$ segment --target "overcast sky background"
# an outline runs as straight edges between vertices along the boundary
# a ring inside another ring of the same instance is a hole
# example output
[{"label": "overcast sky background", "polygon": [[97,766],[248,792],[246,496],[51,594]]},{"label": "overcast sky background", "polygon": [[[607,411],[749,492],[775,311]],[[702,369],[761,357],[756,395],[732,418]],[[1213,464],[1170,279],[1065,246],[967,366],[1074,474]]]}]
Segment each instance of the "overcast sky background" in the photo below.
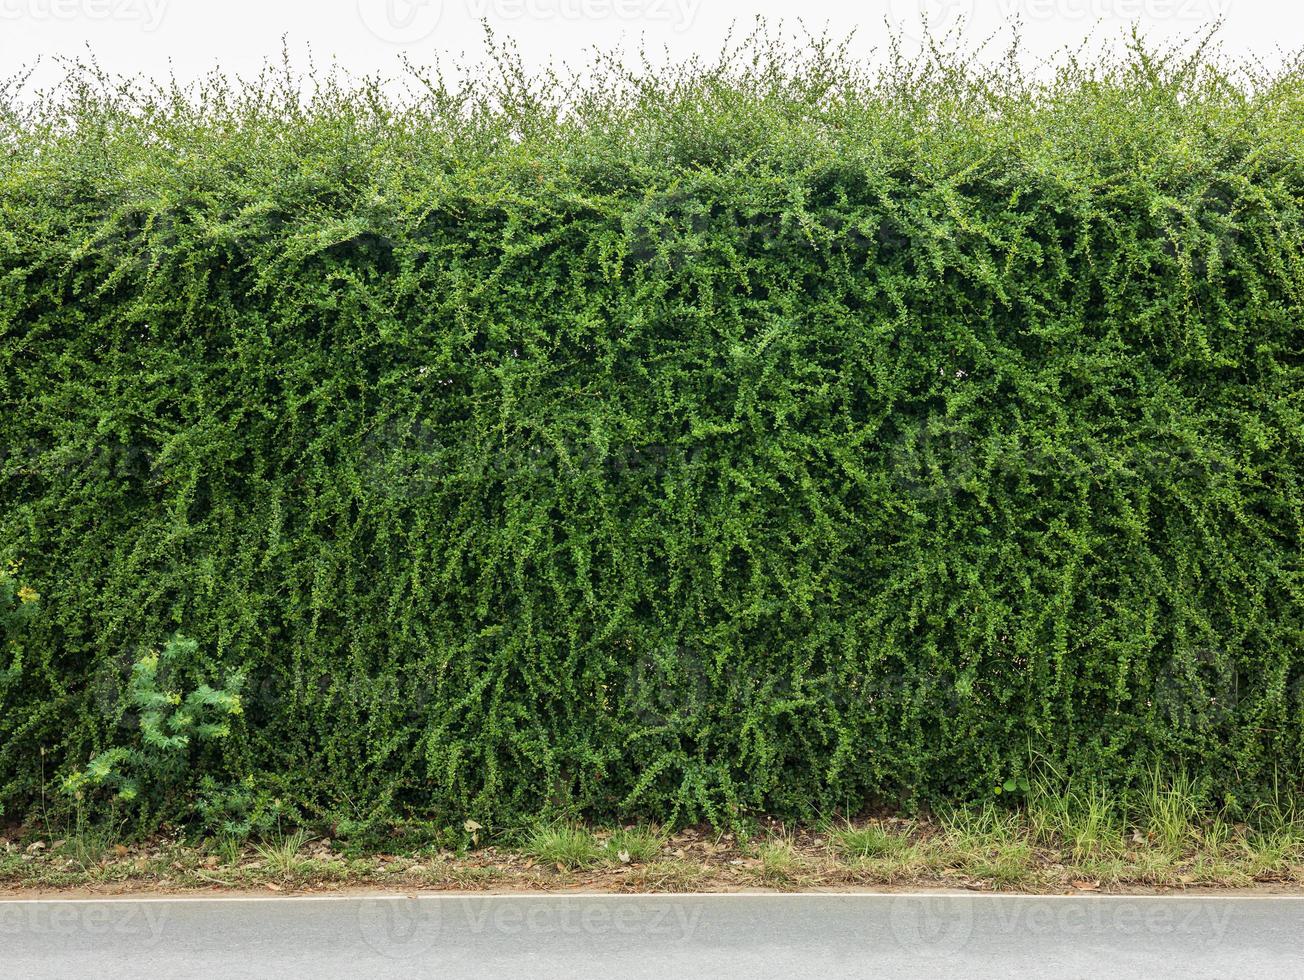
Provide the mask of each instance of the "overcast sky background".
[{"label": "overcast sky background", "polygon": [[477,57],[483,49],[481,21],[515,40],[527,62],[583,61],[586,48],[636,47],[641,37],[653,49],[667,48],[673,56],[716,53],[731,23],[749,26],[757,13],[796,29],[796,18],[838,34],[856,30],[856,50],[868,55],[892,25],[908,37],[919,37],[923,11],[935,30],[945,30],[963,16],[967,21],[966,38],[983,37],[1016,19],[1021,21],[1029,59],[1048,55],[1091,34],[1105,43],[1118,43],[1129,25],[1138,24],[1154,40],[1188,37],[1222,18],[1221,43],[1230,54],[1258,54],[1273,63],[1304,42],[1304,4],[1286,0],[867,0],[789,0],[355,0],[0,0],[0,74],[7,74],[42,57],[84,54],[88,44],[102,65],[115,72],[191,78],[219,65],[232,74],[253,74],[267,57],[278,55],[284,35],[297,62],[310,48],[318,62],[334,59],[351,71],[394,71],[400,51],[428,63],[440,52]]}]

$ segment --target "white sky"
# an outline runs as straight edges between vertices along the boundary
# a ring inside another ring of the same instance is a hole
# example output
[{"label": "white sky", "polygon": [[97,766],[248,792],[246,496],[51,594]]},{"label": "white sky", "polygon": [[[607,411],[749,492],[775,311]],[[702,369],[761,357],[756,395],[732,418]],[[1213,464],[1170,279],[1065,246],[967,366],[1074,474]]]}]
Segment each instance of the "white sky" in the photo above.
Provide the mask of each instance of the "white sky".
[{"label": "white sky", "polygon": [[218,65],[232,74],[252,74],[267,57],[278,55],[284,34],[297,61],[310,47],[318,62],[334,59],[353,71],[393,70],[402,50],[427,63],[439,52],[480,55],[482,18],[500,35],[512,37],[528,62],[583,61],[586,48],[636,45],[641,36],[656,50],[666,44],[673,55],[716,53],[731,22],[746,28],[757,13],[795,28],[796,20],[840,34],[855,29],[858,48],[867,52],[882,39],[887,22],[916,37],[922,9],[935,27],[947,28],[960,16],[968,18],[967,38],[987,35],[1015,17],[1021,19],[1029,56],[1049,54],[1090,34],[1115,40],[1134,22],[1154,39],[1187,37],[1222,17],[1221,42],[1230,54],[1256,53],[1275,63],[1274,51],[1304,46],[1304,4],[1293,0],[867,0],[800,0],[786,3],[775,0],[0,0],[0,76],[53,54],[84,55],[88,44],[101,64],[113,71],[165,76],[171,68],[179,78],[190,78]]}]

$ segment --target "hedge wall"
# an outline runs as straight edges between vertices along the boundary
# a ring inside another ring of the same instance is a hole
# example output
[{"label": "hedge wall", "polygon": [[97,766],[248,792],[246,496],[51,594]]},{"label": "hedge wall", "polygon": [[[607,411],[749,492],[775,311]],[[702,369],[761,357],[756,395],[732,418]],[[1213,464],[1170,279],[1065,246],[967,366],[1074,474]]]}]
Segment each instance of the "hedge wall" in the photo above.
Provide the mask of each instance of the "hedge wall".
[{"label": "hedge wall", "polygon": [[[945,54],[869,69],[823,41],[801,50],[753,38],[717,63],[627,70],[605,60],[579,80],[525,77],[508,52],[491,73],[455,83],[414,68],[405,86],[270,72],[257,81],[150,87],[81,67],[39,96],[10,82],[0,100],[0,558],[39,600],[38,615],[11,618],[0,691],[0,801],[14,817],[103,752],[159,752],[159,717],[197,688],[244,683],[228,731],[169,743],[182,762],[137,798],[150,819],[249,809],[272,797],[309,818],[509,821],[558,806],[592,814],[726,821],[760,810],[799,815],[867,804],[970,800],[1037,764],[1116,787],[1183,766],[1208,793],[1241,808],[1304,776],[1304,485],[1304,72],[1250,73],[1208,55],[1133,49],[1119,60],[1067,61],[1047,80]],[[142,695],[138,670],[171,675]],[[101,813],[111,795],[81,785]]]}]

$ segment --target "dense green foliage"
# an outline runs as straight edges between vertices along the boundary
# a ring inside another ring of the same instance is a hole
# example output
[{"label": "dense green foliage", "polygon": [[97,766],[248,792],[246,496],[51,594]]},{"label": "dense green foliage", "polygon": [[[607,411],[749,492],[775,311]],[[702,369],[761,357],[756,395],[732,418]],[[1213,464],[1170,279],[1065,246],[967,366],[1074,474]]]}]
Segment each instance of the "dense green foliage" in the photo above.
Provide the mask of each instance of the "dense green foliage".
[{"label": "dense green foliage", "polygon": [[75,772],[66,779],[64,788],[75,796],[104,786],[114,790],[119,801],[130,803],[138,801],[143,793],[167,794],[186,782],[192,771],[190,753],[199,743],[228,737],[231,719],[239,715],[242,708],[239,691],[244,679],[238,673],[220,690],[204,684],[185,695],[168,687],[168,681],[178,676],[184,663],[197,656],[197,642],[176,636],[159,653],[149,652],[133,665],[127,688],[128,709],[139,724],[139,744],[127,744],[124,740],[92,759],[85,772]]},{"label": "dense green foliage", "polygon": [[1267,74],[1139,45],[1118,60],[1067,61],[1049,79],[945,54],[866,68],[820,40],[799,52],[755,38],[717,63],[630,70],[602,58],[580,79],[525,76],[508,54],[472,83],[411,70],[405,90],[326,77],[150,88],[79,68],[38,98],[11,82],[0,104],[0,560],[19,560],[40,601],[20,668],[0,692],[0,801],[12,815],[113,749],[142,746],[139,665],[176,632],[196,639],[161,691],[220,693],[230,677],[245,678],[227,736],[185,746],[185,771],[135,798],[148,819],[190,813],[202,786],[254,806],[273,798],[307,820],[503,822],[543,810],[725,821],[757,809],[797,814],[885,802],[961,800],[1023,785],[1034,761],[1120,788],[1181,766],[1234,810],[1304,776],[1301,538],[1304,498],[1304,73],[1292,66]]},{"label": "dense green foliage", "polygon": [[27,627],[35,617],[40,597],[31,586],[22,584],[18,576],[20,569],[16,563],[5,567],[0,564],[0,697],[9,684],[16,681],[22,675]]}]

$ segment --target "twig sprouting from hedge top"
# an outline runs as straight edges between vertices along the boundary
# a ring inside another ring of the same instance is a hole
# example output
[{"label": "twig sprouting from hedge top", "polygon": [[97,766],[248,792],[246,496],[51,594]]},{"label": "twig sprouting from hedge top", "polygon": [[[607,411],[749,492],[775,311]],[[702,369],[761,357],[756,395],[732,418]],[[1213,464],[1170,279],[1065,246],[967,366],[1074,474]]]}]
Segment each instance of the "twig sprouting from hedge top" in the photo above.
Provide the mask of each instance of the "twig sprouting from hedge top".
[{"label": "twig sprouting from hedge top", "polygon": [[[195,756],[203,784],[327,817],[501,822],[544,809],[726,822],[755,809],[801,814],[877,800],[939,803],[1026,785],[1030,756],[1087,780],[1123,787],[1180,763],[1202,792],[1240,809],[1304,775],[1301,530],[1304,525],[1304,78],[1296,61],[1273,73],[1137,42],[1120,58],[1075,56],[1039,76],[937,50],[870,69],[823,39],[795,47],[759,35],[712,62],[659,68],[601,58],[580,82],[526,75],[511,58],[465,84],[412,68],[405,93],[332,75],[148,86],[79,67],[41,97],[7,86],[0,102],[0,558],[18,557],[42,604],[25,628],[22,676],[0,688],[0,803],[18,813],[41,793],[40,752],[64,777],[138,738],[119,708],[137,652],[179,629],[199,641],[187,683],[243,674],[242,717]],[[195,801],[172,793],[158,816],[186,816]]]}]

